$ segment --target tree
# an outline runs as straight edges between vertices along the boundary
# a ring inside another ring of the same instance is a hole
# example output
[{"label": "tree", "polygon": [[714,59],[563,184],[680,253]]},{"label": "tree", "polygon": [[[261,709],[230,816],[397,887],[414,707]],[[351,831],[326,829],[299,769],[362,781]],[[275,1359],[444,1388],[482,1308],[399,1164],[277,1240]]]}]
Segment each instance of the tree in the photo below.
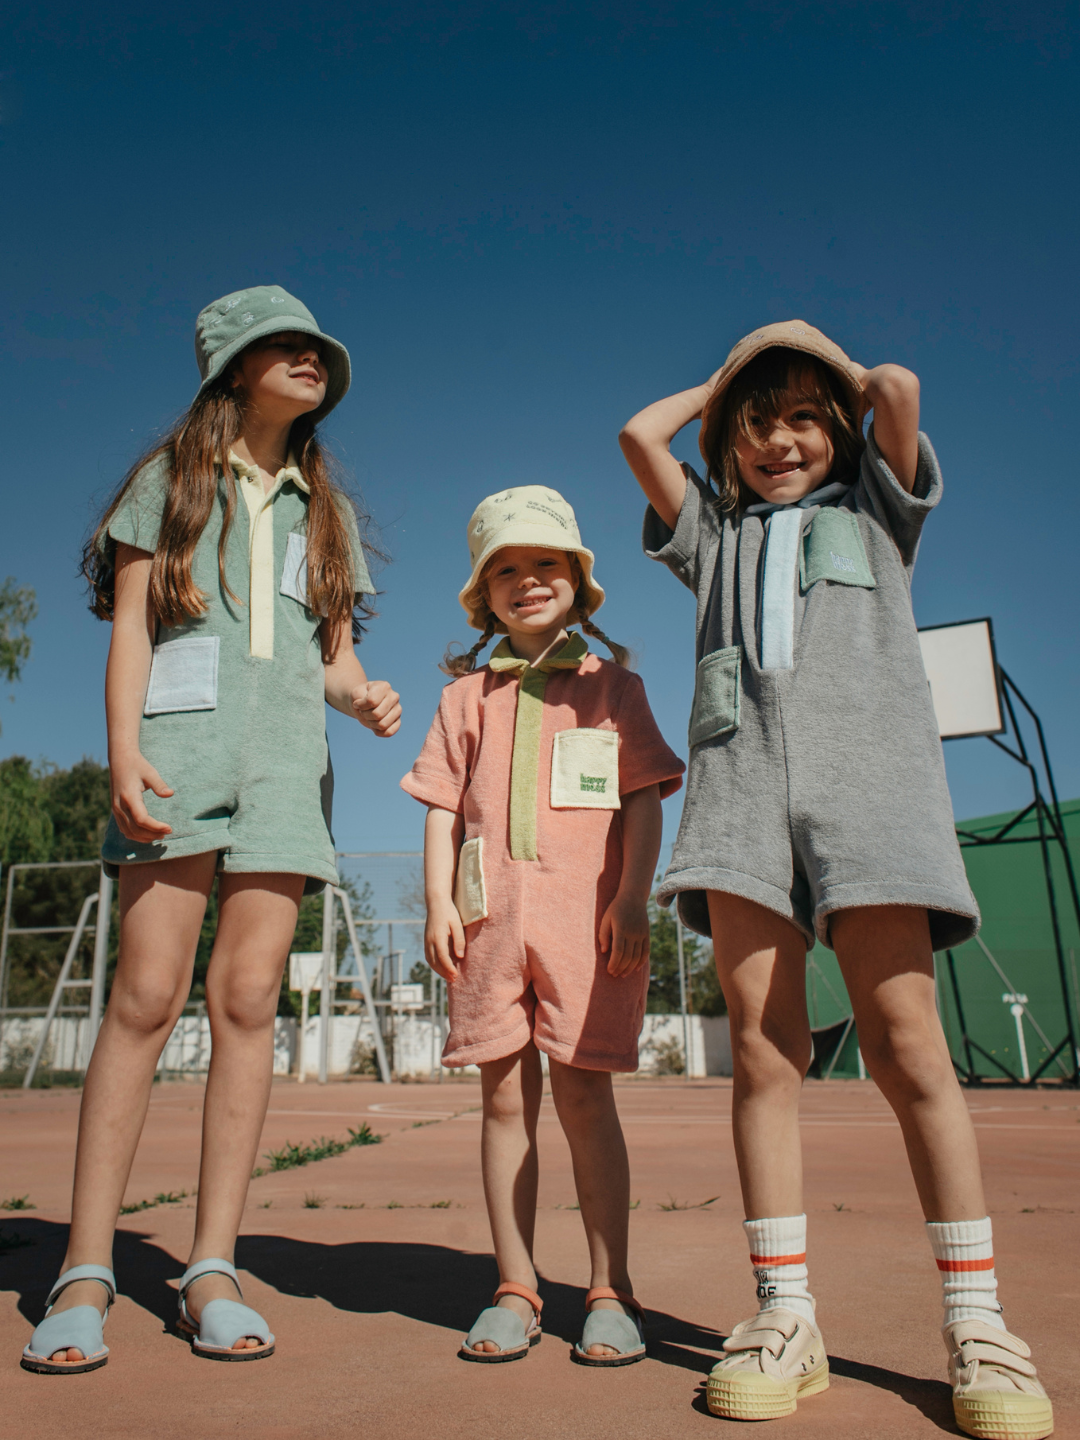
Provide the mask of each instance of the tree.
[{"label": "tree", "polygon": [[32,642],[25,629],[38,613],[35,591],[29,587],[17,587],[14,577],[8,576],[0,585],[0,674],[10,685],[21,679],[23,667],[30,657]]},{"label": "tree", "polygon": [[[660,907],[653,896],[649,902],[650,928],[650,980],[647,1008],[650,1013],[668,1014],[680,1012],[677,933],[673,909]],[[683,926],[683,949],[686,974],[688,1012],[708,1016],[726,1014],[726,1004],[716,974],[711,946],[694,932]]]}]

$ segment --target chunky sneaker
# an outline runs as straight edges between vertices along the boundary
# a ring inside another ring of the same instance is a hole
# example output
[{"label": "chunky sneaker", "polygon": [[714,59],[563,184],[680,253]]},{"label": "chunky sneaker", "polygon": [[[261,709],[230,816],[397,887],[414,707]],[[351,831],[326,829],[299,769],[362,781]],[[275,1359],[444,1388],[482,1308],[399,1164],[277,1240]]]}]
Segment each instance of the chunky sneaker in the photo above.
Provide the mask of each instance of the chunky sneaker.
[{"label": "chunky sneaker", "polygon": [[714,1367],[708,1379],[707,1402],[711,1413],[726,1418],[746,1421],[779,1418],[795,1412],[797,1400],[829,1388],[829,1370],[824,1344],[818,1328],[804,1318],[784,1308],[771,1308],[736,1326],[722,1347],[726,1356]]},{"label": "chunky sneaker", "polygon": [[981,1321],[968,1319],[945,1326],[942,1333],[949,1355],[948,1367],[956,1423],[963,1432],[982,1440],[1041,1440],[1053,1432],[1052,1405],[1037,1377],[1036,1367],[1030,1362],[1030,1349],[1022,1340]]}]

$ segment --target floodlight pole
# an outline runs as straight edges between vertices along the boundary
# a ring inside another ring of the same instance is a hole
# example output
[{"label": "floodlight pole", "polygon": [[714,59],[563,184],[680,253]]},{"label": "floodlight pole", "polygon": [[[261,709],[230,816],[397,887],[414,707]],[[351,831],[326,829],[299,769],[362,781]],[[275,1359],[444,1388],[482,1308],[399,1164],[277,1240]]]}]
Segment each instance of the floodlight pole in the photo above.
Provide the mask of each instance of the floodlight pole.
[{"label": "floodlight pole", "polygon": [[332,970],[336,969],[333,940],[333,930],[335,887],[327,884],[323,893],[322,956],[318,1069],[318,1084],[325,1085],[328,1081],[328,1073],[331,1027],[331,1017],[333,1009],[333,987]]}]

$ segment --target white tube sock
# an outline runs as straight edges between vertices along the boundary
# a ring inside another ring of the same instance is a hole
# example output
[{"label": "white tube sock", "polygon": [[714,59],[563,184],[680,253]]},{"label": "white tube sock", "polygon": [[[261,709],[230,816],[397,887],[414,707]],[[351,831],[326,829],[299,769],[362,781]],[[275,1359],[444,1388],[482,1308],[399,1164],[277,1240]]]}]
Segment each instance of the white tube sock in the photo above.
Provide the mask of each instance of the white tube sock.
[{"label": "white tube sock", "polygon": [[991,1221],[988,1217],[977,1221],[927,1222],[926,1227],[943,1284],[944,1326],[963,1319],[976,1319],[1001,1330],[1006,1331],[996,1294],[997,1286],[994,1265]]},{"label": "white tube sock", "polygon": [[749,1243],[751,1260],[757,1282],[758,1312],[782,1306],[815,1324],[815,1303],[807,1287],[808,1273],[806,1265],[806,1219],[804,1215],[743,1221]]}]

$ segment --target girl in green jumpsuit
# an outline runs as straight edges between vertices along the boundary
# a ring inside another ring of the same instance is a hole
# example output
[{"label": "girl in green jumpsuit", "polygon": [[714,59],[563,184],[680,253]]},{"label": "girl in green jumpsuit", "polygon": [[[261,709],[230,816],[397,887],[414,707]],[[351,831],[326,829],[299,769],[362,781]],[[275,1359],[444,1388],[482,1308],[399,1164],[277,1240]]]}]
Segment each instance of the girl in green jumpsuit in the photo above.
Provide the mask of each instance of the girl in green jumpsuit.
[{"label": "girl in green jumpsuit", "polygon": [[195,1236],[180,1290],[180,1322],[196,1354],[220,1360],[253,1360],[273,1353],[274,1337],[262,1317],[242,1303],[232,1257],[270,1089],[275,1008],[301,896],[337,879],[329,824],[332,777],[325,733],[324,703],[352,716],[378,736],[391,736],[401,723],[398,696],[385,681],[368,681],[352,647],[360,632],[355,610],[373,593],[352,504],[330,481],[314,428],[349,388],[349,355],[296,299],[275,285],[225,295],[199,314],[195,340],[203,383],[191,407],[162,445],[129,474],[86,549],[95,613],[114,622],[105,689],[113,808],[102,859],[119,878],[121,947],[109,1003],[86,1078],[80,1118],[70,1243],[47,1313],[23,1353],[23,1367],[43,1373],[80,1373],[106,1363],[102,1324],[115,1292],[111,1253],[114,1228],[142,1128],[158,1059],[186,1000],[208,893],[219,875],[219,922],[205,987],[213,1054],[206,1089]]}]

